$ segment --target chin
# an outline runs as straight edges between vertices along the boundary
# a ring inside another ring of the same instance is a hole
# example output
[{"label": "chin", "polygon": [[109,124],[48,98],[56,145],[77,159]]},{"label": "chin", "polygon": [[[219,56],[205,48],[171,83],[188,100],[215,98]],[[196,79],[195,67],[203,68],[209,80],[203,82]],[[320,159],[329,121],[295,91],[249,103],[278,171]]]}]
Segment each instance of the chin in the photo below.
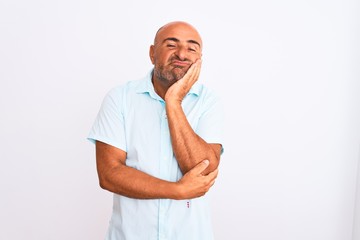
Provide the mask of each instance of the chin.
[{"label": "chin", "polygon": [[184,77],[185,73],[186,75],[186,70],[184,69],[177,68],[172,71],[173,73],[174,80],[178,81],[179,80]]}]

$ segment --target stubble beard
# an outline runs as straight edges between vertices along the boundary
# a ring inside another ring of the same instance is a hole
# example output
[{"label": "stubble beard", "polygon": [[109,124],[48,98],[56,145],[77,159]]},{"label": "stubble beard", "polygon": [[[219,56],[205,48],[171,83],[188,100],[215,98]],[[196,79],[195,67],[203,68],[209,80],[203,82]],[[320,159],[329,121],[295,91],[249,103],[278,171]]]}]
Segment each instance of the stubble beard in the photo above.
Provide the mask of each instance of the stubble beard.
[{"label": "stubble beard", "polygon": [[186,73],[186,69],[178,67],[173,68],[169,70],[164,67],[165,66],[161,66],[159,67],[154,69],[154,76],[163,83],[168,84],[171,86],[173,84],[182,78],[183,78]]}]

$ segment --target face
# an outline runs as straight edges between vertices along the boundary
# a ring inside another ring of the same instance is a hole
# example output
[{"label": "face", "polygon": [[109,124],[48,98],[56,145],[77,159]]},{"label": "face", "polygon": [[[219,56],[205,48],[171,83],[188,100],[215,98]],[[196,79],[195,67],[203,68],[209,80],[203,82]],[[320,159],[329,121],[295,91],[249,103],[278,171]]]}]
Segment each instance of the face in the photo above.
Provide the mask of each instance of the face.
[{"label": "face", "polygon": [[182,78],[193,63],[202,56],[202,42],[199,34],[192,26],[182,22],[174,22],[166,25],[160,29],[156,35],[154,44],[150,48],[150,56],[151,60],[154,65],[154,80],[158,80],[163,83],[170,85]]}]

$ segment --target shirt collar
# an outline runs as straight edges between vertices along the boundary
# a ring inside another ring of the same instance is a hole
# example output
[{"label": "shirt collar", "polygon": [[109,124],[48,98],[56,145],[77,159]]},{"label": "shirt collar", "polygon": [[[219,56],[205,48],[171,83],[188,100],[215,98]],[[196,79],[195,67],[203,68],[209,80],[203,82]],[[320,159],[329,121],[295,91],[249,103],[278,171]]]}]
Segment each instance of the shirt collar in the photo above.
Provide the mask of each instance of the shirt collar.
[{"label": "shirt collar", "polygon": [[[152,98],[157,99],[161,99],[155,91],[152,82],[152,80],[153,68],[146,76],[142,82],[137,86],[137,88],[136,92],[139,93],[148,93]],[[187,95],[193,94],[194,95],[199,96],[200,92],[200,85],[197,81],[192,87]]]}]

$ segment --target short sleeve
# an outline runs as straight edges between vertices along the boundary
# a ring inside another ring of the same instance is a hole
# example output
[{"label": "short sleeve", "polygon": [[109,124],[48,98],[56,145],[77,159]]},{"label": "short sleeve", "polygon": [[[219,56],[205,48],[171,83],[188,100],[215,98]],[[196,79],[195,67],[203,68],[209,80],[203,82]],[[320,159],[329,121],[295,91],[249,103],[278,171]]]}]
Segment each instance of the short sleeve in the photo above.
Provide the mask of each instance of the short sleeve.
[{"label": "short sleeve", "polygon": [[103,101],[100,109],[93,125],[87,138],[90,141],[94,143],[97,140],[113,146],[122,150],[126,151],[126,143],[125,128],[123,111],[122,107],[122,99],[123,93],[122,88],[118,87],[108,92]]},{"label": "short sleeve", "polygon": [[[224,113],[222,103],[219,97],[213,93],[209,92],[204,100],[203,111],[200,117],[196,132],[203,139],[208,143],[215,143],[223,145],[223,129]],[[222,150],[223,153],[223,147]]]}]

